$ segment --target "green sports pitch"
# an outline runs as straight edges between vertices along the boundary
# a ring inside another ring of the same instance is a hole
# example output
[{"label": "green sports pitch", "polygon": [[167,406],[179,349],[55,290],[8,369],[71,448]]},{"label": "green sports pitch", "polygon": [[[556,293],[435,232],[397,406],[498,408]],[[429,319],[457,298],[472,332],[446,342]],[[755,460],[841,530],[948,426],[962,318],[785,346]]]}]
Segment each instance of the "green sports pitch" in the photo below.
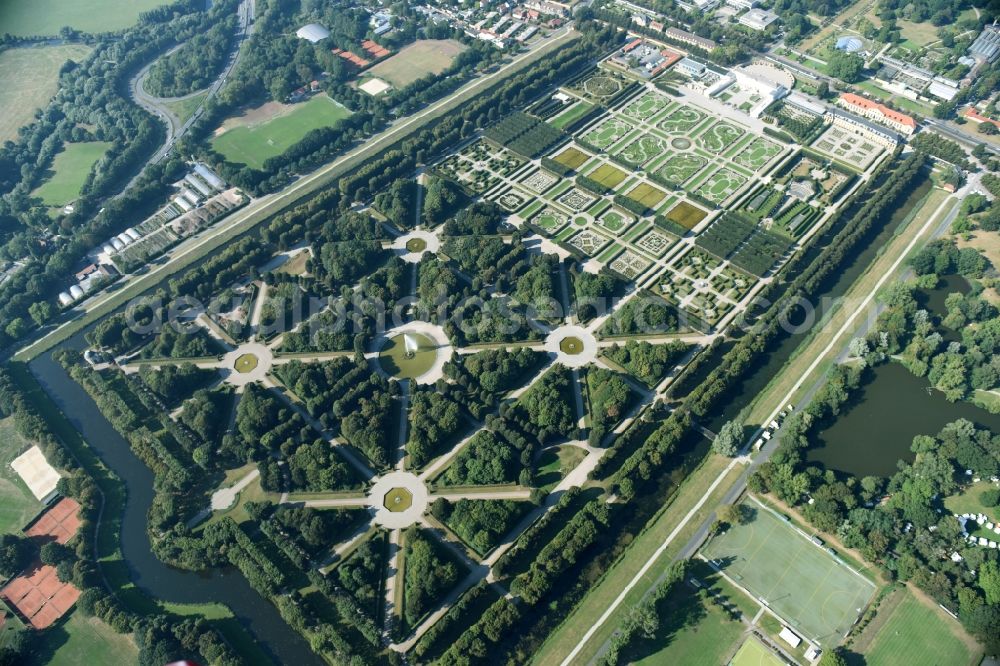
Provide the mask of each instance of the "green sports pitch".
[{"label": "green sports pitch", "polygon": [[762,643],[756,638],[750,637],[743,644],[730,663],[730,666],[784,666],[784,662],[773,653]]},{"label": "green sports pitch", "polygon": [[755,501],[746,501],[754,511],[754,517],[749,523],[732,527],[706,544],[701,554],[788,622],[790,627],[805,638],[828,647],[838,644],[876,592],[876,585],[823,548],[813,543],[809,538],[770,509]]},{"label": "green sports pitch", "polygon": [[305,102],[293,105],[288,112],[258,124],[234,127],[215,137],[210,143],[228,161],[245,164],[254,168],[261,168],[267,159],[281,154],[308,134],[311,130],[332,125],[351,114],[348,110],[322,93]]}]

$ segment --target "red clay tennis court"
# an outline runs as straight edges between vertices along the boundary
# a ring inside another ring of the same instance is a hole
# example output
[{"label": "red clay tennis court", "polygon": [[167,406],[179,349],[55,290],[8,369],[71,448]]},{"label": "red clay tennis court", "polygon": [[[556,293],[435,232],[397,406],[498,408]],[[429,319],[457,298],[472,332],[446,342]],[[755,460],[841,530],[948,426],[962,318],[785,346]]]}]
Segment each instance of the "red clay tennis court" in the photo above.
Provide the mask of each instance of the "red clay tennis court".
[{"label": "red clay tennis court", "polygon": [[43,629],[51,625],[70,609],[81,594],[73,585],[59,581],[55,567],[36,563],[26,571],[31,573],[27,575],[22,574],[11,581],[0,593],[35,629]]},{"label": "red clay tennis court", "polygon": [[47,511],[25,531],[26,536],[55,541],[61,544],[67,543],[80,527],[79,511],[80,507],[76,501],[70,498],[64,498],[57,503]]}]

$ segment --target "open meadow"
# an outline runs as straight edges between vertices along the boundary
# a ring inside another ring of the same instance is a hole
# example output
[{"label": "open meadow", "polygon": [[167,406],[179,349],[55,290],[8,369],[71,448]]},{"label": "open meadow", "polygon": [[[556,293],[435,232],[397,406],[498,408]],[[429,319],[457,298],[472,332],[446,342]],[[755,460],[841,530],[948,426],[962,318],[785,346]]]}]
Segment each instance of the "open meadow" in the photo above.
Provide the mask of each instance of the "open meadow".
[{"label": "open meadow", "polygon": [[972,640],[965,635],[958,623],[933,605],[932,601],[919,599],[908,589],[899,589],[883,601],[875,618],[861,635],[858,644],[853,647],[862,653],[867,663],[882,666],[930,666],[940,664],[953,664],[957,666],[979,663],[981,652]]},{"label": "open meadow", "polygon": [[375,65],[365,72],[365,76],[376,77],[388,82],[396,88],[401,88],[430,74],[439,74],[449,67],[457,55],[468,48],[456,40],[419,40],[401,49],[398,53]]},{"label": "open meadow", "polygon": [[[4,111],[0,116],[0,142],[15,139],[19,128],[31,122],[37,109],[42,108],[57,92],[58,71],[67,60],[83,62],[92,50],[89,46],[77,44],[53,46],[13,48],[0,52],[0,106]],[[4,18],[6,2],[0,5],[0,26],[5,31],[9,30]]]},{"label": "open meadow", "polygon": [[0,533],[4,534],[17,532],[34,516],[41,510],[42,505],[34,497],[10,466],[10,462],[22,452],[30,444],[17,432],[12,418],[0,419]]},{"label": "open meadow", "polygon": [[93,166],[111,146],[110,142],[92,141],[94,142],[66,143],[61,151],[55,155],[51,168],[51,176],[32,193],[32,197],[39,197],[46,206],[61,207],[76,199]]},{"label": "open meadow", "polygon": [[161,0],[4,0],[0,5],[0,24],[3,32],[18,36],[57,35],[62,27],[68,26],[84,32],[99,33],[123,29],[136,23],[141,13],[168,3]]},{"label": "open meadow", "polygon": [[293,105],[270,103],[248,111],[238,117],[225,122],[210,143],[228,161],[246,164],[254,168],[261,168],[267,159],[281,154],[304,137],[310,130],[331,125],[350,115],[350,111],[324,94],[319,94],[305,102]]},{"label": "open meadow", "polygon": [[53,666],[83,666],[91,664],[115,664],[138,663],[138,650],[129,635],[118,634],[107,624],[96,618],[88,618],[78,611],[74,611],[62,621],[46,632],[43,650],[38,655],[38,663],[44,663]]}]

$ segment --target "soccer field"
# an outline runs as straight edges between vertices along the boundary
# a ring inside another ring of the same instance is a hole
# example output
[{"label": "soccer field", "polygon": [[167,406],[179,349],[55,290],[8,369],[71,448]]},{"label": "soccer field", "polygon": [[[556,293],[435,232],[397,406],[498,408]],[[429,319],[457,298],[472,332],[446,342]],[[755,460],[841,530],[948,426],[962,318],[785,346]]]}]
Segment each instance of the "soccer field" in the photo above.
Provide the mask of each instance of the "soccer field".
[{"label": "soccer field", "polygon": [[280,154],[299,141],[312,129],[329,126],[350,115],[350,111],[321,93],[306,102],[294,105],[287,112],[260,123],[236,126],[216,136],[211,142],[213,147],[229,161],[246,164],[255,168],[261,168],[267,159]]},{"label": "soccer field", "polygon": [[701,552],[704,557],[718,564],[725,573],[768,605],[804,637],[827,647],[837,644],[876,592],[876,585],[814,543],[771,510],[756,502],[748,500],[745,504],[755,510],[755,517],[748,524],[735,526],[708,542]]}]

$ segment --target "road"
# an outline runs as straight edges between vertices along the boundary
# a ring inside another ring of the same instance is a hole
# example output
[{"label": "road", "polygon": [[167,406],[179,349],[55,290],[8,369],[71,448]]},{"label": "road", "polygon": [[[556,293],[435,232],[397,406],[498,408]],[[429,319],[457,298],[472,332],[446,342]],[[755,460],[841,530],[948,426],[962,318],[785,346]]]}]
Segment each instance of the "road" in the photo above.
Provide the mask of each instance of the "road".
[{"label": "road", "polygon": [[423,111],[394,121],[383,131],[339,158],[291,183],[282,190],[253,200],[246,206],[208,229],[187,239],[165,255],[166,261],[150,268],[145,274],[125,276],[109,288],[90,298],[65,313],[60,324],[35,336],[34,340],[15,354],[15,360],[27,360],[69,337],[99,317],[108,314],[214,250],[219,248],[274,214],[278,213],[420,128],[429,121],[446,113],[478,93],[577,37],[578,33],[570,27],[566,27],[532,49],[516,57],[495,72],[475,79],[445,98],[426,107]]},{"label": "road", "polygon": [[[255,11],[255,0],[243,0],[237,9],[239,20],[238,32],[227,65],[208,89],[205,99],[195,112],[183,123],[169,107],[169,104],[201,94],[206,91],[197,91],[185,96],[173,98],[158,98],[145,91],[144,84],[150,70],[156,63],[180,49],[184,44],[179,44],[157,59],[143,67],[129,82],[133,101],[147,111],[163,120],[167,128],[167,134],[165,142],[148,161],[146,165],[158,163],[169,153],[177,140],[181,138],[200,115],[205,102],[216,94],[226,82],[238,64],[243,54],[243,45],[253,32]],[[143,170],[136,174],[123,191],[127,191],[142,174]]]}]

